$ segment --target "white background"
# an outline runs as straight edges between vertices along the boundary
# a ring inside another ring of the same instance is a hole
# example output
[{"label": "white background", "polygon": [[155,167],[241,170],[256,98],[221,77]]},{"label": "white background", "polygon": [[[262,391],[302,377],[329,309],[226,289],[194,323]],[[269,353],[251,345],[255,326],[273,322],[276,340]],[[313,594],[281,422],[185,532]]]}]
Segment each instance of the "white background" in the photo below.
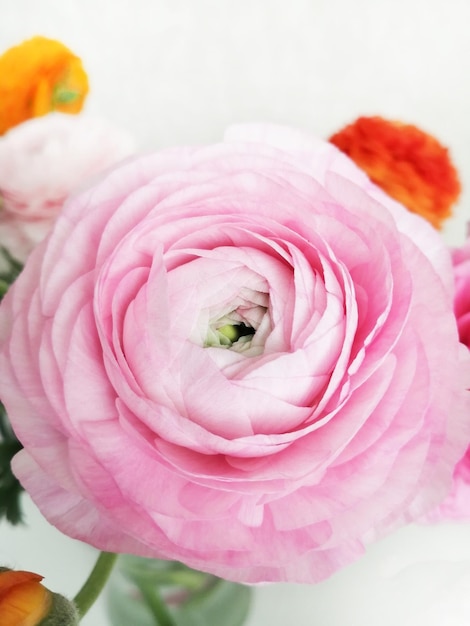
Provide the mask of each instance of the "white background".
[{"label": "white background", "polygon": [[[444,232],[448,243],[463,242],[465,222],[470,219],[470,36],[470,2],[466,0],[10,0],[0,0],[0,51],[38,33],[61,40],[82,58],[90,77],[91,91],[85,111],[103,116],[134,132],[143,150],[178,144],[218,141],[226,125],[241,121],[273,121],[298,126],[325,138],[360,115],[378,115],[419,125],[449,146],[465,189],[455,217]],[[449,524],[432,527],[407,527],[370,548],[366,557],[319,585],[270,585],[257,588],[254,607],[248,626],[373,626],[468,626],[470,622],[470,526]],[[0,562],[44,574],[49,587],[73,596],[95,559],[94,550],[56,533],[28,503],[29,528],[17,530],[0,525]],[[98,604],[83,621],[84,626],[107,626],[104,609]]]}]

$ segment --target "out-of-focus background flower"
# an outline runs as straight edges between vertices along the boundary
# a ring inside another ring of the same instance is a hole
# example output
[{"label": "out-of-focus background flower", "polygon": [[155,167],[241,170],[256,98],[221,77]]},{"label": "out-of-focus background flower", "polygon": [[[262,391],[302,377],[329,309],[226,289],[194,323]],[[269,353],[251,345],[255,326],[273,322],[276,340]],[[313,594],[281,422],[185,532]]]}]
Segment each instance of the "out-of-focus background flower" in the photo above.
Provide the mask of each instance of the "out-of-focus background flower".
[{"label": "out-of-focus background flower", "polygon": [[[467,78],[470,67],[470,40],[467,33],[470,16],[469,0],[289,0],[196,0],[46,0],[17,0],[0,5],[0,52],[37,34],[61,40],[81,58],[89,76],[90,92],[83,112],[107,118],[112,124],[130,131],[145,150],[180,144],[217,141],[228,124],[244,121],[270,121],[297,126],[326,138],[360,116],[376,115],[420,126],[449,147],[464,188],[453,218],[443,228],[447,243],[462,244],[470,214],[470,87]],[[445,524],[407,527],[370,548],[365,558],[318,586],[270,585],[257,588],[253,614],[247,626],[279,626],[289,620],[300,626],[376,626],[462,626],[470,624],[470,527],[466,524]],[[91,549],[60,535],[43,521],[29,502],[26,509],[29,528],[0,527],[0,563],[42,573],[49,588],[74,595],[96,557]],[[85,617],[83,626],[105,626],[106,620],[100,604]]]}]

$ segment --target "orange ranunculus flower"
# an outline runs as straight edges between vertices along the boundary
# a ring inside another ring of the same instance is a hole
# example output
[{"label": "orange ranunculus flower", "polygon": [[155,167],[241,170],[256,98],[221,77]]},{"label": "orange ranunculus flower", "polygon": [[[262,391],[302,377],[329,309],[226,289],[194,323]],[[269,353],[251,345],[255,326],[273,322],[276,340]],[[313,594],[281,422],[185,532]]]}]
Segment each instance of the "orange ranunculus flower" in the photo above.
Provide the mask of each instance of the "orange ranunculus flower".
[{"label": "orange ranunculus flower", "polygon": [[444,220],[451,215],[451,208],[458,198],[461,188],[457,172],[450,159],[448,151],[432,136],[424,132],[415,126],[387,120],[379,117],[361,117],[332,136],[329,140],[346,154],[362,169],[366,172],[370,179],[391,196],[413,212],[419,214],[430,221],[436,228],[440,228]]},{"label": "orange ranunculus flower", "polygon": [[37,574],[25,571],[14,571],[2,568],[0,572],[0,620],[1,626],[37,626],[49,612],[52,604],[52,593],[40,583],[43,577]]},{"label": "orange ranunculus flower", "polygon": [[36,36],[6,51],[0,58],[0,134],[28,119],[46,114],[52,111],[58,111],[66,113],[78,113],[82,109],[88,90],[88,78],[80,59],[60,42],[40,36]]}]

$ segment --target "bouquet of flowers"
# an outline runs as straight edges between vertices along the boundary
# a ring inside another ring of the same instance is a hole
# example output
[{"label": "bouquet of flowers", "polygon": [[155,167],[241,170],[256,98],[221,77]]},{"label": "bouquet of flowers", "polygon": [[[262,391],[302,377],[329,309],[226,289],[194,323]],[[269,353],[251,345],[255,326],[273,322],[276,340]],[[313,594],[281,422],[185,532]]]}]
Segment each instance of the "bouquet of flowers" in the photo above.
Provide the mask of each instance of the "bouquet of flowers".
[{"label": "bouquet of flowers", "polygon": [[113,623],[132,623],[127,610],[140,611],[136,624],[237,626],[246,618],[251,583],[282,581],[317,583],[362,555],[366,545],[409,521],[469,517],[470,444],[470,245],[449,251],[438,232],[461,188],[446,148],[415,126],[364,117],[324,142],[292,128],[255,124],[230,127],[219,145],[174,148],[128,158],[134,149],[128,134],[79,114],[89,85],[78,58],[60,43],[36,37],[0,57],[0,76],[15,75],[29,90],[25,95],[13,80],[0,88],[0,243],[2,247],[0,329],[0,396],[5,408],[1,420],[1,511],[14,523],[22,517],[17,496],[23,485],[48,521],[68,535],[103,550],[94,571],[72,603],[46,590],[37,574],[5,570],[0,573],[0,613],[10,616],[8,624],[77,624],[99,592],[118,554],[127,554],[125,574],[138,591],[136,607],[119,593],[114,596]]}]

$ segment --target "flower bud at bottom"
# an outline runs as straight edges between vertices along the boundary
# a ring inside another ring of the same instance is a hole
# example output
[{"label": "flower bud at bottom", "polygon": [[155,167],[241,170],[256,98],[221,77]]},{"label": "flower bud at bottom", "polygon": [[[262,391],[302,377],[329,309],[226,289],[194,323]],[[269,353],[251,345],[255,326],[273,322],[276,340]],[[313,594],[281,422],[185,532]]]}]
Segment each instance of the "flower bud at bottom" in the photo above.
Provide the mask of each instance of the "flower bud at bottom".
[{"label": "flower bud at bottom", "polygon": [[56,593],[52,593],[52,604],[49,612],[37,626],[75,626],[79,624],[79,617],[77,609],[72,602],[61,595]]},{"label": "flower bud at bottom", "polygon": [[62,596],[51,591],[41,584],[43,577],[35,573],[26,571],[16,571],[0,567],[0,610],[1,626],[76,626],[79,622],[79,617],[77,609],[73,603]]}]

